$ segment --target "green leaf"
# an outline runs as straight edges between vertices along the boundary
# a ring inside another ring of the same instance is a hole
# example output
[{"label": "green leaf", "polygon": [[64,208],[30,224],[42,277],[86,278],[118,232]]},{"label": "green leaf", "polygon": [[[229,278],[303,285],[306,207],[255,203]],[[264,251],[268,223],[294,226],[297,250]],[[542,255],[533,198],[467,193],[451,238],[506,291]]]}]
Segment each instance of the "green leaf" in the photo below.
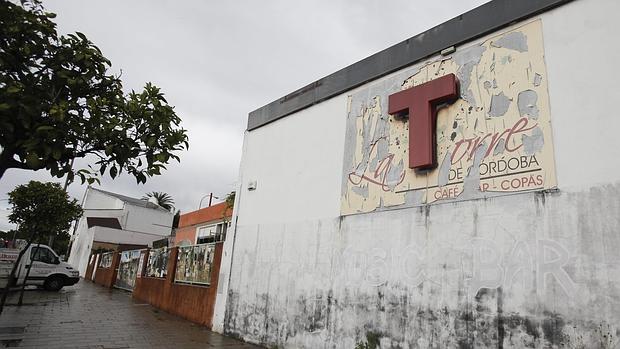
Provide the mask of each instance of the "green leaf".
[{"label": "green leaf", "polygon": [[116,176],[118,172],[117,168],[115,167],[117,166],[113,166],[111,167],[109,172],[112,179],[114,179]]},{"label": "green leaf", "polygon": [[149,147],[153,147],[156,143],[157,139],[154,137],[149,137],[147,140],[146,145]]},{"label": "green leaf", "polygon": [[41,162],[38,157],[37,154],[33,153],[28,153],[26,156],[26,162],[27,166],[32,167],[30,168],[35,168],[39,167]]},{"label": "green leaf", "polygon": [[60,159],[62,155],[62,151],[60,149],[56,148],[52,150],[52,156],[55,160],[59,160]]},{"label": "green leaf", "polygon": [[36,132],[41,132],[45,131],[54,130],[55,128],[51,126],[40,126],[36,128]]}]

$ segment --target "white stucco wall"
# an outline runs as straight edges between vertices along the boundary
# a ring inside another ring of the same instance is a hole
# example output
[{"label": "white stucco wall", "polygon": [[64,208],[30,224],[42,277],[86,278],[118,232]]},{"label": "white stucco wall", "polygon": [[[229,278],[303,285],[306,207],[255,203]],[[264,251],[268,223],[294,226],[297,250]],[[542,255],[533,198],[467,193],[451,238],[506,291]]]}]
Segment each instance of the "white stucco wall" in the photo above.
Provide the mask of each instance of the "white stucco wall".
[{"label": "white stucco wall", "polygon": [[[94,189],[88,188],[83,201],[84,214],[78,223],[73,240],[68,262],[79,270],[81,275],[85,274],[92,246],[94,241],[117,243],[128,243],[150,245],[153,241],[169,235],[174,215],[166,211],[132,205],[117,198],[98,191]],[[97,235],[94,228],[88,229],[86,217],[106,217],[117,218],[123,230],[108,229],[97,227]]]},{"label": "white stucco wall", "polygon": [[108,242],[116,244],[145,245],[152,247],[152,242],[155,240],[159,240],[163,236],[155,234],[125,230],[114,229],[105,227],[94,226],[87,230],[92,231],[93,241],[102,242]]},{"label": "white stucco wall", "polygon": [[[266,126],[245,134],[234,213],[238,220],[232,219],[233,225],[229,230],[222,259],[213,325],[214,330],[222,332],[227,297],[224,290],[228,289],[228,274],[230,270],[233,245],[235,240],[235,226],[264,224],[268,223],[275,224],[323,219],[338,216],[340,208],[340,172],[342,165],[345,119],[333,115],[346,115],[347,99],[345,95],[332,99]],[[247,185],[256,180],[256,190],[248,191]]]},{"label": "white stucco wall", "polygon": [[117,198],[103,193],[89,187],[85,195],[83,205],[83,209],[96,210],[119,210],[124,208],[124,204],[123,201]]},{"label": "white stucco wall", "polygon": [[551,108],[558,182],[563,190],[573,190],[584,189],[598,184],[613,183],[620,179],[618,162],[611,160],[620,158],[620,149],[615,131],[620,124],[620,120],[615,115],[615,104],[619,96],[617,83],[619,74],[615,64],[620,58],[620,48],[607,45],[606,38],[612,38],[619,33],[620,27],[612,14],[618,11],[620,4],[612,0],[578,0],[542,16],[545,42],[545,49],[550,89]]},{"label": "white stucco wall", "polygon": [[[342,95],[251,132],[246,132],[247,144],[243,157],[242,172],[243,198],[239,203],[238,211],[244,213],[239,215],[239,224],[252,224],[279,223],[338,216],[340,208],[340,174],[342,165],[345,119],[337,116],[346,115],[347,101],[346,95]],[[250,181],[256,181],[258,189],[251,191],[246,189]]]},{"label": "white stucco wall", "polygon": [[89,187],[86,192],[83,201],[82,206],[84,210],[83,216],[78,220],[78,225],[72,238],[73,240],[68,260],[68,262],[80,271],[80,275],[84,275],[88,264],[88,260],[92,246],[93,240],[93,232],[89,230],[87,226],[86,217],[107,217],[118,218],[121,222],[124,215],[123,209],[124,205],[122,201],[118,199],[94,190]]},{"label": "white stucco wall", "polygon": [[[352,348],[370,338],[379,338],[382,348],[427,347],[497,347],[501,337],[502,347],[614,347],[620,330],[620,260],[619,256],[620,196],[620,139],[614,135],[620,127],[620,120],[614,114],[619,74],[614,64],[620,59],[620,48],[604,43],[620,31],[615,15],[620,12],[620,3],[612,0],[578,0],[538,16],[542,21],[549,90],[558,191],[516,194],[492,198],[345,216],[340,216],[341,181],[348,93],[246,133],[233,229],[225,243],[213,328],[254,342],[290,348]],[[246,190],[250,180],[258,182],[256,191]]]},{"label": "white stucco wall", "polygon": [[124,229],[139,232],[146,232],[157,235],[164,236],[170,235],[171,231],[172,223],[174,216],[172,213],[159,210],[126,204],[124,211],[126,212],[124,221],[121,223]]},{"label": "white stucco wall", "polygon": [[81,218],[78,223],[75,233],[72,237],[72,242],[68,262],[71,265],[79,271],[80,271],[80,275],[85,275],[93,240],[93,232],[89,231],[85,219]]}]

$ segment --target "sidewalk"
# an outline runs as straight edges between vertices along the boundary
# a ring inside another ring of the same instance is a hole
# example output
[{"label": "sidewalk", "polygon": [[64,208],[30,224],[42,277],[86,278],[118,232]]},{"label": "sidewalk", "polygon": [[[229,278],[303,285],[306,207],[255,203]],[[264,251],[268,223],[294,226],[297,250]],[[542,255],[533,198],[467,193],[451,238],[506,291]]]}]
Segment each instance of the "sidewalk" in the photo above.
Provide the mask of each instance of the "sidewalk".
[{"label": "sidewalk", "polygon": [[134,301],[128,292],[103,288],[88,281],[81,280],[77,285],[65,288],[60,292],[49,292],[38,290],[26,290],[23,307],[16,307],[18,293],[14,293],[9,297],[8,304],[0,317],[0,347],[35,348],[85,348],[110,349],[133,348],[209,348],[246,349],[259,347],[223,336],[210,331],[205,328],[159,310],[147,304]]}]

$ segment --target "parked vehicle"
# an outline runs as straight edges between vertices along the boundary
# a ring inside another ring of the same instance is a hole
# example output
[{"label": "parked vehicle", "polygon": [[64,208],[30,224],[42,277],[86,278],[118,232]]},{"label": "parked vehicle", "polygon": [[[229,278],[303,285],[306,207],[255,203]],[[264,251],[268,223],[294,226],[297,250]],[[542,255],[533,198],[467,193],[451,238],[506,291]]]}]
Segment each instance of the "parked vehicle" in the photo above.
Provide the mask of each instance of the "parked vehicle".
[{"label": "parked vehicle", "polygon": [[27,268],[31,268],[25,285],[34,285],[42,287],[50,291],[58,291],[65,286],[73,285],[79,281],[79,271],[75,269],[67,263],[62,261],[54,251],[49,247],[45,245],[38,245],[32,244],[24,254],[20,262],[16,271],[16,278],[9,280],[11,270],[18,257],[21,250],[17,249],[0,248],[0,287],[4,287],[8,284],[10,287],[23,285],[27,272]]}]

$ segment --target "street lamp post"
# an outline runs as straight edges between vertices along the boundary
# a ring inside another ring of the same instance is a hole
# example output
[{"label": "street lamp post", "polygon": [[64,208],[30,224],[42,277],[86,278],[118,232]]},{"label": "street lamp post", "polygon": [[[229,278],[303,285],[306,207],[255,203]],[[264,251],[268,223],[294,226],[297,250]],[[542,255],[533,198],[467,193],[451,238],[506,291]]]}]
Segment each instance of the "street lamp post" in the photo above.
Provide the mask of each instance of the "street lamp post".
[{"label": "street lamp post", "polygon": [[212,199],[218,199],[220,198],[215,196],[214,197],[213,192],[202,197],[199,204],[199,208],[200,210],[203,200],[207,197],[209,197],[209,200],[208,207],[210,207],[212,203]]}]

